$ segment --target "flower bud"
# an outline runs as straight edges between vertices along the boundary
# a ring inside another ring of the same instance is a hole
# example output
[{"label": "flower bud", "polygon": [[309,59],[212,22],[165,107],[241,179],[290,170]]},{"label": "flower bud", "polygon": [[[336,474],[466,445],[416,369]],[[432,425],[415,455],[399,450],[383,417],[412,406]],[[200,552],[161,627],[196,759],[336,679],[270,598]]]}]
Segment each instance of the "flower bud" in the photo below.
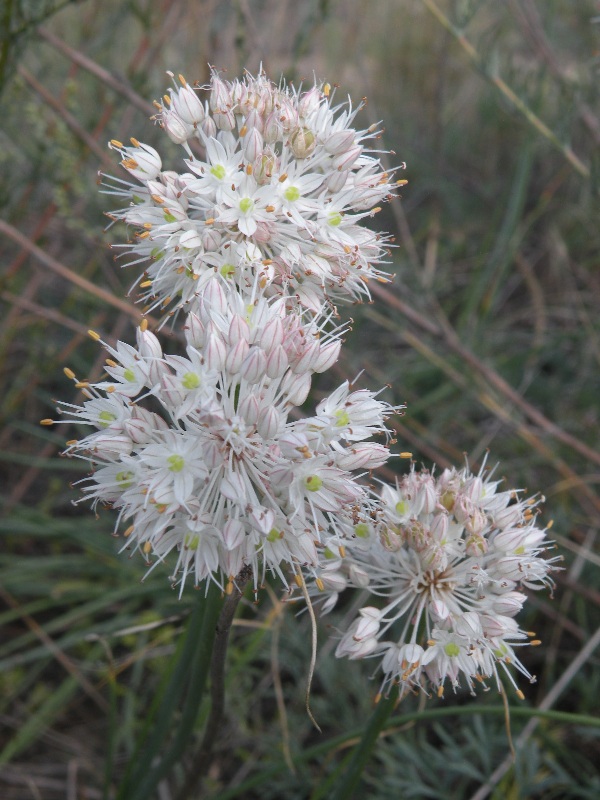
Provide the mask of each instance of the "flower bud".
[{"label": "flower bud", "polygon": [[332,133],[325,141],[324,146],[326,151],[332,155],[337,155],[349,151],[354,144],[354,140],[356,135],[355,131],[351,129],[346,129]]},{"label": "flower bud", "polygon": [[244,145],[244,152],[245,158],[252,163],[262,155],[263,147],[263,138],[259,130],[253,127],[249,132],[245,138]]},{"label": "flower bud", "polygon": [[206,116],[204,108],[194,89],[187,84],[186,85],[171,93],[172,108],[184,122],[196,128],[198,124],[202,123]]},{"label": "flower bud", "polygon": [[222,530],[222,538],[226,548],[229,550],[233,550],[242,545],[246,537],[245,529],[243,523],[238,519],[233,519],[229,518],[224,524]]},{"label": "flower bud", "polygon": [[321,100],[321,92],[316,86],[302,94],[298,103],[298,113],[300,117],[306,117],[318,110]]},{"label": "flower bud", "polygon": [[332,167],[337,170],[345,171],[350,170],[361,154],[363,149],[361,145],[356,145],[347,151],[341,153],[332,159]]},{"label": "flower bud", "polygon": [[188,125],[180,118],[178,114],[165,108],[161,116],[162,125],[167,134],[172,141],[177,144],[184,144],[192,136],[194,131],[192,127]]},{"label": "flower bud", "polygon": [[214,122],[218,129],[222,131],[232,131],[235,127],[235,115],[231,109],[227,109],[220,112],[214,111]]},{"label": "flower bud", "polygon": [[285,420],[282,414],[272,405],[265,407],[260,413],[257,428],[258,432],[263,439],[267,440],[272,439],[282,430]]},{"label": "flower bud", "polygon": [[337,193],[342,191],[346,185],[348,179],[349,171],[347,170],[335,170],[328,175],[325,182],[327,189],[332,193]]},{"label": "flower bud", "polygon": [[242,365],[248,354],[249,348],[248,342],[241,338],[229,351],[226,358],[225,366],[228,372],[233,375],[240,373]]},{"label": "flower bud", "polygon": [[266,373],[269,378],[274,379],[280,378],[284,373],[288,367],[289,363],[287,355],[283,347],[282,346],[278,346],[271,351],[267,356]]},{"label": "flower bud", "polygon": [[251,384],[256,384],[266,375],[266,357],[264,351],[257,346],[253,346],[242,364],[239,371],[241,376]]},{"label": "flower bud", "polygon": [[289,143],[295,158],[302,159],[306,158],[314,152],[316,145],[316,135],[306,127],[298,127],[291,134]]}]

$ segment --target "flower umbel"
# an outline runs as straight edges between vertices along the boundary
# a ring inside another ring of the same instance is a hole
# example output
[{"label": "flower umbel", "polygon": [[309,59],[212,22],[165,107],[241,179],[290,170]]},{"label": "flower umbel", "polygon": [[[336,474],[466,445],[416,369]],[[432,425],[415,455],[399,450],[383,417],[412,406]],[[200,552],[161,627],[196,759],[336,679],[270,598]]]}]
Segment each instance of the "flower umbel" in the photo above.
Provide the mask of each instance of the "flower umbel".
[{"label": "flower umbel", "polygon": [[186,356],[165,356],[154,333],[139,328],[136,348],[120,343],[109,350],[106,370],[112,379],[85,385],[83,407],[63,406],[68,418],[90,424],[97,430],[70,445],[66,453],[91,459],[96,472],[82,484],[84,497],[119,510],[118,522],[127,525],[127,543],[162,562],[172,550],[178,554],[175,575],[183,584],[190,573],[195,584],[207,578],[231,580],[244,566],[252,566],[257,583],[267,569],[275,571],[287,586],[282,566],[317,565],[319,549],[338,537],[335,518],[366,499],[366,489],[357,479],[356,470],[379,465],[390,455],[385,445],[362,441],[374,433],[387,432],[383,420],[397,409],[361,389],[352,393],[346,383],[316,409],[343,408],[343,425],[331,426],[328,415],[290,421],[290,412],[307,399],[313,373],[325,371],[336,361],[344,328],[328,326],[332,313],[324,306],[320,314],[307,314],[290,298],[266,295],[259,282],[250,290],[214,274],[198,296],[197,314],[190,314],[185,328]]},{"label": "flower umbel", "polygon": [[522,589],[536,589],[553,585],[550,575],[556,559],[543,558],[548,546],[546,532],[535,525],[539,498],[521,499],[515,491],[498,491],[499,483],[483,472],[473,476],[467,468],[444,470],[439,477],[413,468],[395,487],[383,486],[377,522],[344,543],[345,556],[329,567],[327,580],[312,589],[314,594],[325,593],[325,611],[333,607],[340,589],[353,584],[382,599],[382,608],[364,607],[340,640],[336,654],[353,658],[378,657],[383,675],[382,688],[398,683],[403,690],[430,685],[441,695],[447,682],[455,689],[462,679],[471,690],[491,676],[500,687],[499,669],[503,670],[514,684],[508,665],[534,680],[517,656],[517,647],[537,643],[533,635],[520,629],[514,618],[527,598]]},{"label": "flower umbel", "polygon": [[385,260],[388,237],[371,231],[360,223],[394,195],[393,177],[365,147],[365,142],[378,136],[377,126],[361,131],[352,127],[357,111],[350,102],[334,105],[329,85],[315,85],[307,91],[269,81],[264,74],[228,82],[214,72],[209,87],[192,88],[182,76],[159,104],[156,119],[172,141],[184,146],[187,157],[183,172],[165,170],[159,152],[133,138],[131,148],[113,139],[110,146],[122,156],[121,164],[137,182],[114,181],[106,190],[123,199],[124,206],[108,214],[138,231],[132,243],[124,246],[132,264],[144,264],[144,273],[138,280],[145,308],[166,307],[195,311],[199,286],[216,270],[232,275],[244,269],[249,252],[254,263],[268,266],[281,290],[296,296],[303,305],[317,312],[325,298],[355,301],[369,296],[369,279],[389,280],[378,266]]}]

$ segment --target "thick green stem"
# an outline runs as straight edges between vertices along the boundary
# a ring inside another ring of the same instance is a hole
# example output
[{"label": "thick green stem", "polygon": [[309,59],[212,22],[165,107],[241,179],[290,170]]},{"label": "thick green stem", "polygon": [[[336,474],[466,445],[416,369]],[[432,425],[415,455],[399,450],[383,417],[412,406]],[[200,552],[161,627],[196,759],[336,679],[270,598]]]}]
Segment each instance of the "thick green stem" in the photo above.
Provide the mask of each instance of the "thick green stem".
[{"label": "thick green stem", "polygon": [[213,751],[217,739],[223,716],[225,695],[225,666],[229,636],[237,608],[252,573],[251,567],[245,567],[236,578],[232,593],[226,596],[216,627],[210,670],[211,686],[211,707],[204,734],[200,747],[191,760],[191,766],[184,784],[177,796],[177,800],[187,800],[198,790],[211,764]]}]

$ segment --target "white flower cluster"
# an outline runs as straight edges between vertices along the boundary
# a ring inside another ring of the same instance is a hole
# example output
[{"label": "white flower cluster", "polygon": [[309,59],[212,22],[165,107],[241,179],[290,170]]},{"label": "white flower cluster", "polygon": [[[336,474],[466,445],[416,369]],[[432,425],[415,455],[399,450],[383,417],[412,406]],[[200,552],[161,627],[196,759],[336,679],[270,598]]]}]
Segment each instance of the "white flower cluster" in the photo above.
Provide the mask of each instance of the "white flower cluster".
[{"label": "white flower cluster", "polygon": [[445,469],[439,477],[414,469],[393,487],[383,486],[379,516],[369,525],[361,525],[342,550],[346,556],[329,559],[312,591],[322,593],[326,611],[335,605],[339,592],[348,586],[359,587],[375,597],[383,598],[383,604],[363,606],[337,646],[337,655],[352,658],[379,657],[384,687],[399,683],[403,692],[415,687],[426,688],[430,683],[441,697],[446,680],[456,689],[461,675],[471,690],[493,675],[500,689],[499,669],[510,666],[534,680],[516,655],[515,648],[524,644],[536,644],[533,634],[521,630],[514,618],[527,598],[522,588],[535,589],[553,585],[549,575],[554,560],[541,557],[547,546],[545,530],[536,526],[536,498],[520,499],[515,491],[498,491],[499,482],[482,472],[475,476],[467,470]]},{"label": "white flower cluster", "polygon": [[257,583],[269,568],[287,585],[282,566],[317,568],[320,549],[335,547],[344,521],[368,503],[367,493],[354,474],[381,466],[390,455],[386,445],[364,441],[376,433],[386,432],[385,419],[398,410],[366,390],[351,391],[347,382],[319,404],[314,417],[290,420],[290,414],[308,397],[312,374],[326,371],[339,357],[341,329],[325,330],[330,316],[306,314],[287,297],[267,297],[258,280],[252,290],[232,289],[230,280],[215,274],[205,285],[197,303],[197,314],[189,314],[185,328],[186,356],[164,355],[157,337],[143,326],[138,329],[137,348],[121,342],[114,348],[104,344],[110,355],[105,367],[110,380],[81,386],[87,399],[81,407],[62,404],[70,420],[93,425],[95,432],[69,444],[66,453],[90,459],[96,468],[92,478],[84,480],[83,497],[119,510],[117,525],[126,521],[128,544],[161,561],[174,549],[178,554],[175,572],[182,585],[190,573],[196,585],[207,578],[233,580],[244,566],[251,566]]},{"label": "white flower cluster", "polygon": [[132,264],[143,264],[145,269],[138,281],[147,310],[158,306],[193,311],[201,285],[216,272],[231,278],[250,262],[262,265],[276,285],[298,298],[303,305],[318,313],[325,298],[358,300],[368,295],[368,280],[388,278],[377,266],[385,259],[387,238],[361,226],[360,221],[380,210],[378,204],[389,199],[395,186],[378,161],[365,150],[364,141],[377,135],[376,126],[360,132],[350,127],[359,108],[353,110],[350,102],[333,107],[329,86],[315,86],[304,93],[285,85],[275,86],[263,74],[227,83],[215,73],[208,88],[197,91],[182,78],[158,106],[157,119],[171,139],[187,148],[186,172],[165,171],[157,150],[132,138],[132,147],[113,140],[110,145],[122,155],[122,165],[138,181],[135,185],[119,180],[108,191],[124,198],[126,206],[108,214],[113,220],[121,220],[136,231],[132,242],[124,246]]},{"label": "white flower cluster", "polygon": [[118,511],[116,531],[125,527],[126,547],[142,551],[152,569],[173,554],[173,582],[213,580],[230,591],[239,573],[251,567],[256,587],[270,570],[287,586],[287,573],[303,571],[326,612],[346,587],[359,588],[382,600],[362,608],[338,644],[337,656],[380,657],[384,688],[456,685],[461,674],[471,688],[511,662],[528,676],[514,649],[531,638],[513,620],[526,598],[521,589],[549,585],[552,561],[542,559],[546,533],[535,526],[535,500],[522,500],[481,473],[447,470],[438,477],[413,470],[393,488],[386,485],[377,497],[364,477],[389,459],[387,418],[400,410],[367,390],[355,390],[346,382],[320,403],[313,417],[302,417],[297,408],[308,398],[313,374],[327,371],[337,360],[346,326],[338,324],[332,300],[368,298],[368,280],[386,278],[379,270],[387,239],[359,224],[393,189],[379,161],[365,151],[363,142],[377,132],[351,128],[356,112],[350,105],[333,107],[328,85],[303,91],[269,82],[264,75],[226,83],[215,73],[208,88],[195,90],[182,79],[159,106],[158,121],[171,139],[185,147],[187,172],[164,171],[158,151],[133,139],[131,148],[113,141],[136,185],[117,179],[110,192],[123,197],[127,204],[109,216],[136,229],[133,241],[124,246],[132,263],[146,265],[138,282],[148,309],[159,306],[183,312],[182,355],[168,355],[144,322],[137,331],[137,345],[107,345],[106,378],[93,384],[66,372],[86,396],[82,406],[61,403],[62,420],[90,425],[93,433],[68,443],[67,455],[91,460],[94,472],[82,482],[83,498]]}]

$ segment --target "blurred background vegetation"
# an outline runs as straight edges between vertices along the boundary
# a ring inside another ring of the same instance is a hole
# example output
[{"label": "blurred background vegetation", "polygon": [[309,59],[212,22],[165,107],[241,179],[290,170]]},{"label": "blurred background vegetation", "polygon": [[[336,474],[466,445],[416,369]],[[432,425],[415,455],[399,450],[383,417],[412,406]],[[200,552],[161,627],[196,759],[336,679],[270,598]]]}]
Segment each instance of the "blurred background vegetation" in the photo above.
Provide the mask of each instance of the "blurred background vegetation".
[{"label": "blurred background vegetation", "polygon": [[[112,201],[97,192],[97,171],[119,172],[106,140],[133,137],[168,150],[166,140],[149,120],[152,99],[166,90],[168,69],[204,83],[213,64],[233,77],[262,64],[270,76],[336,82],[340,97],[369,98],[359,126],[384,119],[383,160],[391,166],[406,162],[404,195],[375,219],[382,229],[394,231],[393,284],[376,288],[375,304],[351,309],[354,325],[334,382],[365,370],[362,386],[391,385],[388,398],[408,404],[407,415],[397,421],[398,446],[426,465],[479,464],[487,451],[509,483],[547,496],[544,517],[565,560],[554,595],[535,594],[526,621],[544,643],[522,656],[538,684],[524,686],[524,703],[511,696],[514,762],[497,694],[407,699],[399,711],[428,710],[419,720],[386,727],[362,778],[362,794],[374,798],[597,798],[600,794],[600,728],[581,724],[573,715],[598,713],[600,596],[598,541],[600,458],[598,451],[600,334],[599,107],[600,4],[591,0],[305,0],[0,0],[0,372],[2,383],[0,441],[1,567],[0,600],[0,796],[5,800],[111,799],[135,752],[135,740],[171,663],[191,603],[188,592],[180,602],[159,569],[142,583],[144,564],[117,554],[110,513],[96,520],[87,508],[72,505],[78,491],[70,487],[86,470],[58,457],[69,430],[39,427],[39,418],[53,416],[53,398],[73,399],[63,366],[97,380],[104,355],[84,334],[91,326],[109,339],[130,340],[138,311],[125,296],[134,277],[116,266],[107,244],[124,239],[124,229],[101,230]],[[280,799],[329,797],[329,782],[371,713],[377,681],[369,682],[370,664],[336,662],[324,623],[311,704],[324,733],[317,734],[303,709],[310,621],[295,614],[268,588],[257,606],[248,601],[236,626],[229,654],[227,718],[203,797]],[[185,753],[181,765],[161,783],[155,797],[175,799],[190,761]],[[538,720],[518,712],[529,707],[564,713]],[[310,403],[330,385],[322,378]],[[181,153],[172,145],[173,166]]]}]

